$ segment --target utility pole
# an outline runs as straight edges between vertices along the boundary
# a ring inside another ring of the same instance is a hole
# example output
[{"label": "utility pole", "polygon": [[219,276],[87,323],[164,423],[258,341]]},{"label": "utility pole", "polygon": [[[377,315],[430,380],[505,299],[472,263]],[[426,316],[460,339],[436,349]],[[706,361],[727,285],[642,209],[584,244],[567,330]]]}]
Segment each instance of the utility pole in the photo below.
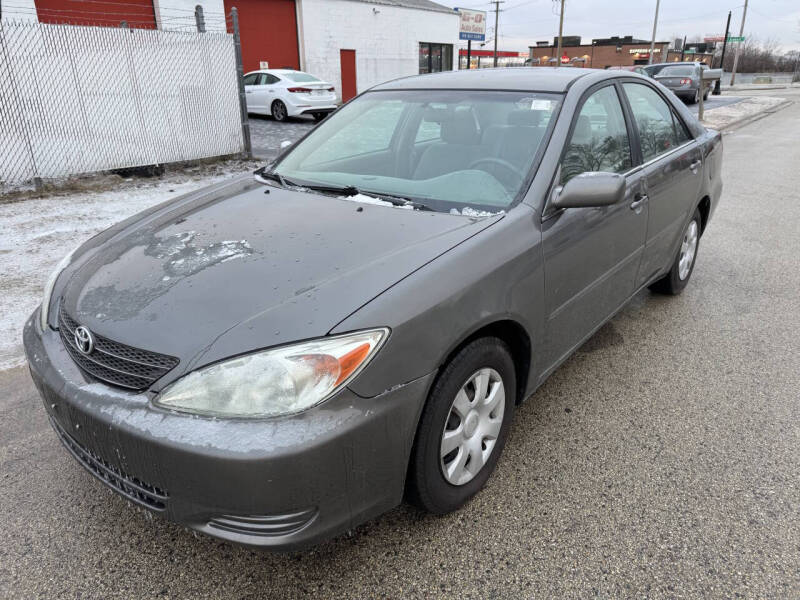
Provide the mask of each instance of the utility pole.
[{"label": "utility pole", "polygon": [[557,46],[556,61],[555,65],[560,66],[562,47],[563,28],[565,5],[565,0],[561,0],[560,20],[559,29],[558,42]]},{"label": "utility pole", "polygon": [[494,42],[493,65],[496,69],[498,63],[497,48],[498,41],[499,11],[500,13],[499,5],[506,2],[504,0],[494,0],[490,3],[495,3],[495,21]]},{"label": "utility pole", "polygon": [[[719,68],[723,69],[724,74],[724,62],[726,50],[727,42],[729,34],[729,29],[731,17],[731,11],[729,11],[725,31],[723,45],[719,67]],[[711,92],[715,95],[720,95],[721,93],[720,87],[722,78],[716,80],[713,92]]]},{"label": "utility pole", "polygon": [[685,61],[684,60],[685,54],[685,49],[687,38],[685,34],[683,41],[683,43],[681,47],[681,62]]},{"label": "utility pole", "polygon": [[652,36],[649,55],[648,64],[652,64],[655,46],[655,41],[657,30],[658,16],[659,12],[660,0],[656,0],[656,6]]},{"label": "utility pole", "polygon": [[[730,86],[733,86],[735,82],[735,77],[739,58],[740,54],[741,46],[743,42],[739,41],[737,44],[732,71],[730,83]],[[747,12],[748,0],[745,0],[741,24],[740,30],[739,37],[742,38],[744,34],[744,29],[746,16]]]}]

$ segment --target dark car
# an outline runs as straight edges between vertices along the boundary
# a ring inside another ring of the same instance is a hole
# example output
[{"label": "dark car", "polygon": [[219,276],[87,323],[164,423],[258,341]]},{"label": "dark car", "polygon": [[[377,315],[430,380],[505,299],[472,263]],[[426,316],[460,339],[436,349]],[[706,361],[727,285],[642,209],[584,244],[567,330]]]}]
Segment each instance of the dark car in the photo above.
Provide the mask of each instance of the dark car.
[{"label": "dark car", "polygon": [[220,184],[148,210],[94,237],[65,259],[48,284],[43,303],[25,326],[24,342],[33,377],[57,436],[76,459],[99,480],[141,507],[218,538],[261,547],[298,548],[340,533],[399,504],[404,496],[434,514],[455,510],[482,488],[499,459],[516,405],[531,395],[560,364],[644,287],[677,295],[690,280],[700,241],[720,197],[721,137],[702,127],[681,103],[647,78],[628,72],[554,68],[467,71],[408,78],[379,85],[344,106],[256,176]]},{"label": "dark car", "polygon": [[673,92],[677,96],[687,102],[692,103],[697,103],[702,93],[704,100],[707,99],[710,88],[703,89],[702,71],[703,67],[699,65],[670,65],[659,71],[653,78]]}]

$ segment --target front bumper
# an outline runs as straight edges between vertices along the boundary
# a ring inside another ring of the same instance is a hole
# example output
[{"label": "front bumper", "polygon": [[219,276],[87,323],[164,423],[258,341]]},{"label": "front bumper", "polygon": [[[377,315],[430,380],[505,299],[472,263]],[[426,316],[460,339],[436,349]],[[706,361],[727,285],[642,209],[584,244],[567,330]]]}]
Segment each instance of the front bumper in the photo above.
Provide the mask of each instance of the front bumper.
[{"label": "front bumper", "polygon": [[128,393],[88,380],[71,360],[55,330],[41,331],[36,321],[37,311],[24,327],[24,342],[32,377],[59,438],[78,461],[98,479],[133,502],[178,523],[219,538],[253,546],[293,550],[314,544],[351,528],[398,505],[402,498],[407,464],[419,415],[433,374],[365,400],[347,388],[328,401],[299,415],[269,420],[214,419],[162,411],[153,407],[147,394]]}]

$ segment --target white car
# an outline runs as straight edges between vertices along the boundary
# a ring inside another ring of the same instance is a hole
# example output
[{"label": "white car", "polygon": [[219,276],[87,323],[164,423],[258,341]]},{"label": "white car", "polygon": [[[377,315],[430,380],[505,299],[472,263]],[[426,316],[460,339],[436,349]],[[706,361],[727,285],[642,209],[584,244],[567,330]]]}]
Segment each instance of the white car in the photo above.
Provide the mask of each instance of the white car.
[{"label": "white car", "polygon": [[251,113],[270,115],[277,121],[283,121],[290,117],[309,114],[318,121],[337,108],[335,89],[332,85],[304,72],[288,69],[255,70],[244,75],[247,109]]}]

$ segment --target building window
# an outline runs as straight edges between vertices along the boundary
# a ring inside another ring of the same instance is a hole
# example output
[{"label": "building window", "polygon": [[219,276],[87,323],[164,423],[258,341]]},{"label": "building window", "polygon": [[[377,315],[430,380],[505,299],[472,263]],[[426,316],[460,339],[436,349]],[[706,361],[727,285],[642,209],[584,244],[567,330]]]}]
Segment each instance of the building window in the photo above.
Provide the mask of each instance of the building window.
[{"label": "building window", "polygon": [[448,71],[452,70],[453,60],[453,46],[448,44],[439,44],[423,42],[419,44],[419,73],[421,74]]}]

